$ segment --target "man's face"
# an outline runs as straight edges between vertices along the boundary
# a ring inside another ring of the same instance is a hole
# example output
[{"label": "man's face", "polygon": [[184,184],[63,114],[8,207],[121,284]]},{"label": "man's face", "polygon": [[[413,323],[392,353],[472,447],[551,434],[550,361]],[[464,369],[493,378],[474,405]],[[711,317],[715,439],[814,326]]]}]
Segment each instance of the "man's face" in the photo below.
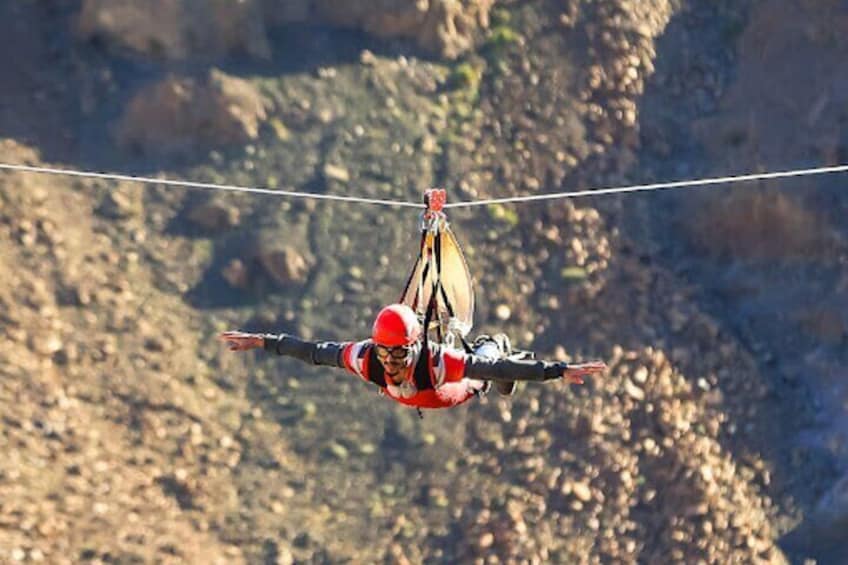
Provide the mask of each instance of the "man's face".
[{"label": "man's face", "polygon": [[387,347],[378,344],[375,347],[377,357],[387,374],[392,377],[398,376],[408,365],[411,354],[412,346],[403,346]]}]

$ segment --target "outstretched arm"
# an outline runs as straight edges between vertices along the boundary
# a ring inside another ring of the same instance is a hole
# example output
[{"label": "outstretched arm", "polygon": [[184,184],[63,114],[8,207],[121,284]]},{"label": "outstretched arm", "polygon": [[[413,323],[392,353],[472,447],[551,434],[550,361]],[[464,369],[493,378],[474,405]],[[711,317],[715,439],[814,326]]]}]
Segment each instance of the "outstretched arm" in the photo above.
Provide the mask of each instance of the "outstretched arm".
[{"label": "outstretched arm", "polygon": [[313,342],[304,340],[285,334],[256,334],[237,331],[228,331],[220,334],[218,338],[228,344],[230,351],[245,351],[260,348],[278,355],[289,356],[311,364],[332,366],[341,368],[345,367],[342,357],[345,344],[333,342]]},{"label": "outstretched arm", "polygon": [[584,377],[598,375],[606,371],[607,367],[603,361],[592,361],[583,363],[569,364],[561,363],[565,366],[561,370],[561,377],[571,384],[584,384]]},{"label": "outstretched arm", "polygon": [[493,359],[472,355],[466,357],[465,376],[470,378],[501,381],[541,381],[552,380],[561,378],[571,384],[583,384],[584,377],[599,374],[606,370],[606,364],[601,361],[573,364],[562,362],[552,362],[532,360]]}]

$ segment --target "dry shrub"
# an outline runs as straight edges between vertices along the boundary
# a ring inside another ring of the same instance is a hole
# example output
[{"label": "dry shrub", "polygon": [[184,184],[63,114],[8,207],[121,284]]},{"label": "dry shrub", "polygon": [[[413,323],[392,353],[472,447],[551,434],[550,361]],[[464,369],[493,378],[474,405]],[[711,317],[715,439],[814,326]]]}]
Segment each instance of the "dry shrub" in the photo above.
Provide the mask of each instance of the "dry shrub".
[{"label": "dry shrub", "polygon": [[735,191],[728,195],[711,196],[700,201],[690,212],[691,221],[684,224],[691,243],[711,255],[725,257],[752,259],[775,259],[820,258],[832,251],[836,241],[834,232],[829,228],[825,219],[807,209],[801,202],[773,190],[746,189]]}]

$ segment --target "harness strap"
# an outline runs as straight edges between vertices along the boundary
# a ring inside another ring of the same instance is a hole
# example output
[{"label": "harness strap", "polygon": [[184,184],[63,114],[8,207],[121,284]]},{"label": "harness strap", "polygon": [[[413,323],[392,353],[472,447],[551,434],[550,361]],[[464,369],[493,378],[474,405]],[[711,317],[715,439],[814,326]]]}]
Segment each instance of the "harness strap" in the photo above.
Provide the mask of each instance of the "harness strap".
[{"label": "harness strap", "polygon": [[[423,261],[427,230],[422,230],[422,231],[419,249],[419,261]],[[401,301],[409,290],[415,273],[415,269],[413,269],[408,278],[401,296]],[[417,291],[412,304],[413,310],[417,310],[417,303],[419,299]],[[426,271],[422,271],[422,278],[426,276]]]},{"label": "harness strap", "polygon": [[380,387],[384,389],[387,385],[382,365],[376,355],[376,348],[372,345],[366,345],[360,352],[360,356],[368,355],[367,364],[368,380]]},{"label": "harness strap", "polygon": [[463,348],[467,354],[473,354],[474,350],[472,347],[465,338],[464,336],[460,335],[459,336],[460,340],[463,346]]},{"label": "harness strap", "polygon": [[434,311],[436,310],[436,294],[432,292],[431,293],[425,314],[423,325],[423,350],[428,350],[429,330],[429,325],[432,319]]},{"label": "harness strap", "polygon": [[420,353],[419,357],[413,372],[413,377],[416,387],[420,391],[435,388],[432,381],[430,361],[437,354],[439,350],[430,351],[429,347],[424,347]]},{"label": "harness strap", "polygon": [[[431,355],[438,355],[438,349],[431,353],[425,342],[425,346],[420,353],[419,357],[413,370],[413,380],[417,390],[421,391],[434,388],[432,380],[430,363]],[[368,355],[368,365],[367,370],[368,376],[368,380],[381,388],[386,388],[388,385],[383,367],[376,355],[376,349],[372,344],[361,349],[360,356]]]},{"label": "harness strap", "polygon": [[[434,240],[434,247],[436,271],[433,280],[433,287],[431,293],[435,295],[441,291],[444,297],[444,288],[441,282],[441,231],[437,231]],[[440,344],[444,341],[444,337],[442,334],[442,325],[441,312],[438,311],[436,301],[433,302],[438,323],[437,328],[437,333]]]}]

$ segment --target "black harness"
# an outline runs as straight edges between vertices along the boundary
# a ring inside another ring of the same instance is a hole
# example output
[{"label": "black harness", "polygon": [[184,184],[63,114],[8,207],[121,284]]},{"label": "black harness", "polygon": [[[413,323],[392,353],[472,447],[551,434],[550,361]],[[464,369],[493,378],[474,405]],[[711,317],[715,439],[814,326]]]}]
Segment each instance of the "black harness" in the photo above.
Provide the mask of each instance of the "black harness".
[{"label": "black harness", "polygon": [[[429,348],[425,339],[424,345],[414,368],[413,373],[413,380],[418,391],[426,390],[435,388],[432,381],[429,363],[430,356],[437,360],[439,353],[439,347]],[[388,384],[385,377],[384,369],[377,356],[376,349],[373,344],[361,348],[359,352],[359,358],[362,359],[367,355],[368,356],[367,363],[368,380],[373,383],[382,388],[386,388]]]}]

